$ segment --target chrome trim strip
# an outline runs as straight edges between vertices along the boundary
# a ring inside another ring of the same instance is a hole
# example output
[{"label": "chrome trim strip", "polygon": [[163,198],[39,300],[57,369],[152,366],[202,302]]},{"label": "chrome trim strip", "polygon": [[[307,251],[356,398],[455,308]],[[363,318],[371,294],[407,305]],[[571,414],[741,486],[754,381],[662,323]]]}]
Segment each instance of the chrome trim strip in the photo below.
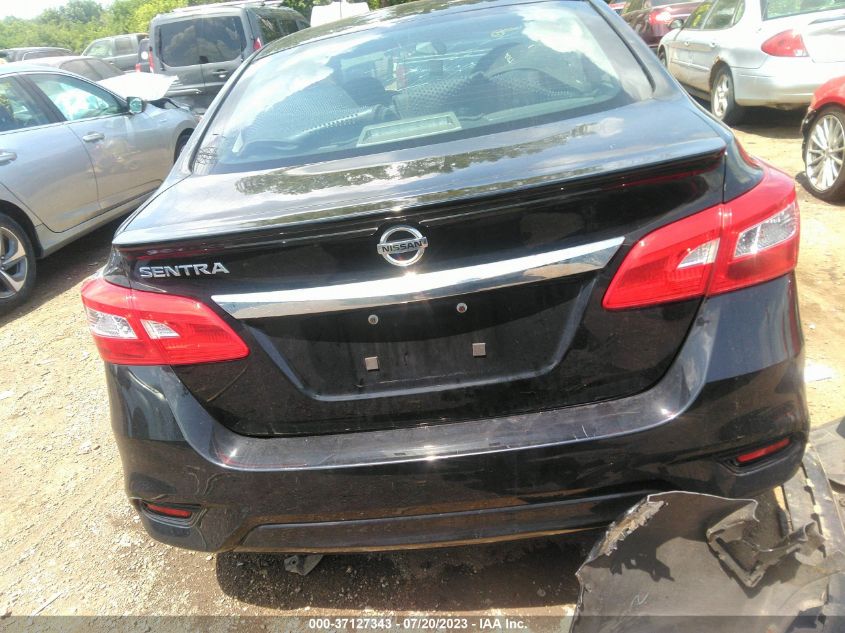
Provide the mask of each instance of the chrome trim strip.
[{"label": "chrome trim strip", "polygon": [[296,289],[212,296],[213,300],[226,312],[238,319],[249,319],[323,313],[426,301],[542,281],[601,269],[611,260],[623,242],[622,236],[599,242],[502,261],[448,270],[417,274],[410,272],[402,276],[354,283]]}]

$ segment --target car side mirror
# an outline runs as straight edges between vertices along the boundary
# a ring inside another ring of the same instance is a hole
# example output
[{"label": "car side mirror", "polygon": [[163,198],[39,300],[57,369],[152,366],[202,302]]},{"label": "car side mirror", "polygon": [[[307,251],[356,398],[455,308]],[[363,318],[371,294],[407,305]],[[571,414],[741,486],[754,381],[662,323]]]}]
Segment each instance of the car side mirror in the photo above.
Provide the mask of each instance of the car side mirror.
[{"label": "car side mirror", "polygon": [[142,113],[144,110],[145,105],[143,100],[137,97],[129,97],[127,100],[128,110],[130,114],[135,115]]},{"label": "car side mirror", "polygon": [[684,20],[680,18],[675,18],[670,22],[669,26],[670,30],[673,30],[682,28],[684,24]]}]

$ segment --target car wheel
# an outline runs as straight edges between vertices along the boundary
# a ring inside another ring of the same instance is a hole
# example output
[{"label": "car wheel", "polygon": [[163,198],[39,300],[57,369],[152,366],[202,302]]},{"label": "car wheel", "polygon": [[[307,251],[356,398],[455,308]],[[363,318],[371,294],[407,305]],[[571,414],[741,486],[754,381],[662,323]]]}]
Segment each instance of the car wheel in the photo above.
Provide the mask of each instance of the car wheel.
[{"label": "car wheel", "polygon": [[728,125],[733,125],[739,122],[742,118],[744,114],[744,109],[735,102],[734,84],[732,74],[728,67],[722,65],[716,73],[711,86],[710,111],[718,119]]},{"label": "car wheel", "polygon": [[665,49],[659,49],[658,52],[658,58],[661,64],[666,68],[668,68],[668,63],[666,54]]},{"label": "car wheel", "polygon": [[808,188],[816,197],[829,201],[845,198],[845,110],[836,106],[821,111],[808,131],[804,151],[805,172]]},{"label": "car wheel", "polygon": [[190,137],[191,132],[183,132],[177,140],[175,148],[174,157],[174,162],[178,159],[187,143]]},{"label": "car wheel", "polygon": [[7,313],[25,301],[30,293],[34,284],[36,272],[36,266],[33,246],[25,230],[16,222],[8,216],[0,214],[0,314]]}]

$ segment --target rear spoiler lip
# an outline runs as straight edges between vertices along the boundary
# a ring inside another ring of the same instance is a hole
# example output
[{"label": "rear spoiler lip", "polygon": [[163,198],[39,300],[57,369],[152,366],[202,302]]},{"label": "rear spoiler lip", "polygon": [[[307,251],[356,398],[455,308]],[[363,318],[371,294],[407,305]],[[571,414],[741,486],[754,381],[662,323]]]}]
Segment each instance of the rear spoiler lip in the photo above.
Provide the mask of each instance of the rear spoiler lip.
[{"label": "rear spoiler lip", "polygon": [[[411,218],[420,211],[446,205],[483,203],[496,197],[535,193],[545,188],[553,189],[565,187],[570,191],[583,187],[629,187],[656,177],[697,170],[705,171],[715,168],[728,148],[723,138],[712,137],[705,139],[696,139],[664,149],[656,161],[653,153],[627,155],[624,165],[601,163],[592,166],[582,165],[528,186],[506,186],[494,191],[482,187],[480,191],[458,196],[428,199],[424,194],[411,195],[380,205],[374,201],[370,210],[341,214],[329,214],[314,207],[288,211],[274,223],[267,223],[267,213],[255,213],[251,218],[240,221],[235,225],[227,219],[191,221],[178,224],[133,229],[127,222],[114,238],[113,245],[121,254],[133,258],[158,257],[166,253],[168,257],[193,255],[203,253],[257,248],[284,244],[303,231],[323,227],[328,231],[340,222],[372,219],[375,224],[383,223],[385,214],[395,219],[400,216]],[[177,189],[185,181],[181,181],[170,187]]]}]

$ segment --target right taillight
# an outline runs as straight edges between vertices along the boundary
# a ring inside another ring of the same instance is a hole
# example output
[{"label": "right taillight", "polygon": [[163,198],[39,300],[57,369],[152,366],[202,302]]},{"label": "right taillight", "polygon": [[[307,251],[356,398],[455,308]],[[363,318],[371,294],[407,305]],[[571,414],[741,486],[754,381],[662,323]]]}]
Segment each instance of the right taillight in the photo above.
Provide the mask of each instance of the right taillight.
[{"label": "right taillight", "polygon": [[801,34],[791,30],[778,33],[765,41],[761,46],[761,50],[769,55],[779,57],[807,57],[808,53],[805,47]]},{"label": "right taillight", "polygon": [[727,203],[715,206],[660,228],[639,240],[630,250],[610,284],[603,300],[603,306],[610,310],[629,309],[668,303],[727,292],[771,280],[792,271],[797,264],[799,233],[799,217],[794,183],[784,174],[765,165],[765,176],[758,185],[743,195]]},{"label": "right taillight", "polygon": [[113,364],[136,365],[185,365],[233,360],[246,357],[250,350],[243,341],[213,310],[203,303],[187,297],[135,290],[112,284],[99,276],[84,282],[82,289],[82,298],[92,335],[103,359]]}]

